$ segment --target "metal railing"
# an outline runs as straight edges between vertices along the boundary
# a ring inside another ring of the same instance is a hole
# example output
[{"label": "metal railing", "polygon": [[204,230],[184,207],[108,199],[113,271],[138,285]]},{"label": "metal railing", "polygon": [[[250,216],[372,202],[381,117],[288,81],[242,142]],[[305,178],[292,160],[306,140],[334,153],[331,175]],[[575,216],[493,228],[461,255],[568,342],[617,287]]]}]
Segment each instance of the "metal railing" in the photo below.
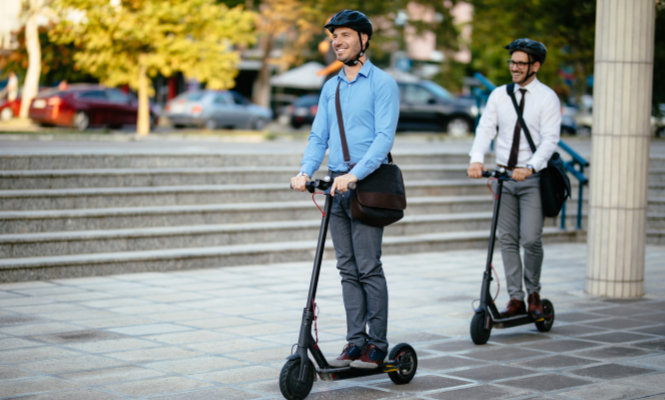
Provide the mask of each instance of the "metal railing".
[{"label": "metal railing", "polygon": [[[577,215],[576,228],[582,230],[582,212],[584,199],[583,196],[584,186],[588,184],[588,180],[584,174],[584,170],[590,166],[590,163],[576,152],[566,143],[560,140],[558,144],[560,148],[570,155],[571,160],[564,162],[565,168],[569,173],[579,181],[577,205]],[[476,102],[478,109],[474,130],[474,135],[481,116],[481,111],[485,105],[489,96],[494,89],[496,89],[496,85],[480,73],[475,73],[474,77],[486,88],[483,90],[478,87],[473,88],[473,93],[476,98]],[[566,201],[562,206],[560,225],[561,229],[565,229],[566,225]],[[492,141],[491,150],[494,151],[494,141]]]}]

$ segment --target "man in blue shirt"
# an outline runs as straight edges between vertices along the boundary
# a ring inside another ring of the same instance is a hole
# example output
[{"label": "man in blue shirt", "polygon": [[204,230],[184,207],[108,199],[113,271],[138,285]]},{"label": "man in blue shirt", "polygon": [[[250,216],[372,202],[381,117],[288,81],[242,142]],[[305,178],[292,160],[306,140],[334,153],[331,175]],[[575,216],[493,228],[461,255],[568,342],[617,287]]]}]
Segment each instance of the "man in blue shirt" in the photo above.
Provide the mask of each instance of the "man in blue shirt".
[{"label": "man in blue shirt", "polygon": [[[305,184],[322,163],[326,150],[330,149],[328,162],[329,174],[334,180],[331,190],[333,201],[330,222],[330,229],[342,282],[343,296],[347,320],[347,344],[338,358],[328,362],[334,367],[378,368],[388,353],[387,333],[388,301],[387,286],[380,259],[383,229],[363,224],[351,217],[349,183],[362,180],[373,172],[383,163],[388,163],[387,156],[393,145],[399,112],[399,89],[394,79],[373,65],[365,56],[373,32],[371,23],[363,13],[345,10],[334,16],[326,26],[333,36],[332,45],[338,60],[345,65],[338,75],[327,82],[321,92],[318,110],[304,155],[300,174],[291,180],[292,188],[305,192]],[[335,97],[338,90],[349,152],[351,161],[345,164],[336,112]]]}]

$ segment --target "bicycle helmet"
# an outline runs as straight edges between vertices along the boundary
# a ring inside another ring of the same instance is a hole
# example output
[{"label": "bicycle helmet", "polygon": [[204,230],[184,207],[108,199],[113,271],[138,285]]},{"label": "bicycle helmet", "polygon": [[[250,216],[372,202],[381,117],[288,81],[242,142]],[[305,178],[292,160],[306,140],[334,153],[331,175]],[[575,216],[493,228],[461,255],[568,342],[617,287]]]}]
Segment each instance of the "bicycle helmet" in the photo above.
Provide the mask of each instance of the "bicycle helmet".
[{"label": "bicycle helmet", "polygon": [[[362,65],[362,61],[359,60],[364,54],[369,47],[369,40],[371,39],[373,32],[373,28],[369,19],[362,12],[351,10],[343,10],[333,16],[329,22],[324,27],[329,30],[331,34],[334,33],[334,30],[339,27],[347,27],[356,31],[358,34],[361,46],[361,50],[355,58],[344,63],[349,66],[355,66],[359,61]],[[363,46],[361,33],[364,33],[368,35],[367,45]]]},{"label": "bicycle helmet", "polygon": [[[533,60],[538,62],[542,65],[545,61],[547,53],[546,47],[542,43],[526,38],[515,40],[504,48],[508,50],[511,55],[516,51],[521,51],[525,53],[529,56],[529,60]],[[531,72],[531,64],[529,64],[526,75],[525,76],[520,83],[523,83],[530,79],[536,72]]]}]

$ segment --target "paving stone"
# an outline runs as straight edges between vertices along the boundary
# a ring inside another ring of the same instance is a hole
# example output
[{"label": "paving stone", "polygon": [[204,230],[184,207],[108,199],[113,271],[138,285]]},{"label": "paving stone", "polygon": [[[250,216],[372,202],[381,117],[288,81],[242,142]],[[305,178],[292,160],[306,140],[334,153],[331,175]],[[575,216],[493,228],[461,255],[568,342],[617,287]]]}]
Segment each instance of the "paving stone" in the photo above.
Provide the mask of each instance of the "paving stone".
[{"label": "paving stone", "polygon": [[65,358],[20,364],[18,366],[25,369],[50,374],[71,372],[104,368],[113,367],[124,365],[124,363],[120,361],[103,357],[91,355],[85,355],[77,357]]},{"label": "paving stone", "polygon": [[55,358],[68,357],[72,357],[80,355],[80,353],[55,347],[43,346],[42,347],[19,349],[0,352],[0,360],[5,363],[13,363]]},{"label": "paving stone", "polygon": [[61,392],[54,392],[31,396],[23,397],[19,398],[22,400],[88,400],[92,399],[97,400],[110,400],[122,398],[116,395],[92,389],[82,389],[78,390]]},{"label": "paving stone", "polygon": [[45,319],[28,316],[20,315],[7,315],[5,316],[0,316],[0,326],[14,325],[18,325],[34,323],[43,323]]},{"label": "paving stone", "polygon": [[536,373],[536,371],[501,365],[494,365],[490,366],[486,366],[459,371],[445,373],[448,375],[454,376],[466,379],[480,381],[491,381],[519,377]]},{"label": "paving stone", "polygon": [[647,388],[656,390],[661,393],[665,392],[665,373],[661,373],[659,374],[644,375],[638,376],[634,376],[629,378],[616,381],[614,383],[618,384],[634,386],[641,388]]},{"label": "paving stone", "polygon": [[631,347],[612,346],[598,349],[593,349],[576,353],[576,356],[585,357],[603,360],[626,358],[639,357],[654,353],[644,350],[642,350]]},{"label": "paving stone", "polygon": [[181,344],[201,342],[228,340],[236,337],[233,336],[211,331],[199,330],[194,331],[189,331],[177,333],[164,334],[151,336],[145,336],[145,339],[171,344]]},{"label": "paving stone", "polygon": [[77,320],[73,320],[69,322],[89,328],[95,329],[99,329],[130,326],[135,325],[143,325],[153,323],[155,321],[149,319],[130,316],[121,316],[123,317]]},{"label": "paving stone", "polygon": [[634,344],[634,346],[646,349],[649,349],[661,351],[665,351],[665,339],[659,339],[661,340],[656,340]]},{"label": "paving stone", "polygon": [[[612,317],[629,317],[647,314],[651,313],[648,309],[644,308],[644,305],[640,305],[639,307],[629,307],[621,306],[615,307],[594,311],[594,313],[606,315]],[[559,317],[557,314],[557,318]]]},{"label": "paving stone", "polygon": [[75,325],[57,322],[50,322],[46,323],[19,325],[7,326],[0,328],[0,333],[4,333],[16,336],[28,336],[60,332],[80,331],[80,327]]},{"label": "paving stone", "polygon": [[508,388],[490,385],[482,385],[473,387],[428,394],[427,396],[435,399],[446,400],[493,400],[508,399],[522,396],[528,394],[529,392],[525,390],[514,388]]},{"label": "paving stone", "polygon": [[520,366],[530,368],[534,368],[546,370],[553,370],[574,367],[592,364],[597,362],[590,360],[576,357],[561,355],[555,355],[557,356],[546,357],[533,360],[518,362],[514,364]]},{"label": "paving stone", "polygon": [[618,364],[607,364],[603,365],[590,367],[569,371],[569,373],[580,376],[598,379],[604,379],[608,380],[615,379],[624,378],[632,376],[647,374],[655,371],[654,370],[637,367]]},{"label": "paving stone", "polygon": [[16,367],[9,367],[0,365],[0,380],[12,379],[29,377],[35,375],[35,372],[25,371],[21,370]]},{"label": "paving stone", "polygon": [[593,327],[582,325],[572,325],[558,326],[556,322],[549,333],[551,334],[569,336],[578,336],[595,333],[600,333],[607,332],[607,330],[601,328]]},{"label": "paving stone", "polygon": [[545,355],[545,353],[536,351],[512,347],[508,348],[499,348],[489,349],[485,351],[475,351],[464,355],[471,358],[473,358],[488,361],[495,361],[499,362],[506,361],[515,360]]},{"label": "paving stone", "polygon": [[37,377],[10,381],[5,381],[0,384],[0,397],[7,397],[51,391],[74,389],[80,387],[80,385],[70,382],[50,377]]},{"label": "paving stone", "polygon": [[547,374],[536,377],[538,378],[531,377],[508,381],[504,381],[499,384],[502,385],[536,391],[552,391],[564,389],[572,387],[582,386],[591,383],[591,381],[554,374]]},{"label": "paving stone", "polygon": [[663,325],[652,326],[654,327],[642,328],[633,330],[634,332],[652,335],[665,336],[665,324],[661,324]]},{"label": "paving stone", "polygon": [[426,342],[449,339],[450,337],[448,336],[433,334],[425,332],[406,332],[393,335],[388,335],[388,339],[389,343],[399,344],[400,343],[408,343],[412,345],[417,343]]},{"label": "paving stone", "polygon": [[165,333],[178,332],[184,331],[191,330],[191,328],[180,325],[164,323],[160,324],[150,324],[134,326],[123,327],[113,328],[108,329],[109,331],[117,333],[131,336],[144,335],[152,335]]},{"label": "paving stone", "polygon": [[81,330],[83,331],[78,331],[36,336],[31,336],[30,339],[38,340],[50,343],[58,344],[69,343],[87,342],[100,340],[117,339],[121,338],[124,336],[109,332],[94,330]]},{"label": "paving stone", "polygon": [[118,382],[152,378],[164,375],[164,372],[157,371],[150,369],[134,366],[125,366],[125,367],[101,369],[97,370],[73,373],[63,374],[60,377],[87,385],[98,385]]},{"label": "paving stone", "polygon": [[200,373],[227,368],[233,368],[245,365],[247,365],[247,362],[240,361],[222,357],[208,356],[198,357],[151,363],[145,365],[146,367],[178,374],[193,374]]},{"label": "paving stone", "polygon": [[603,328],[620,330],[623,329],[629,329],[644,326],[654,325],[654,323],[649,321],[632,319],[620,318],[613,318],[613,319],[597,321],[583,323],[586,325]]},{"label": "paving stone", "polygon": [[588,335],[581,338],[588,340],[604,342],[609,343],[623,343],[627,342],[643,340],[653,338],[650,336],[627,332],[612,332],[610,333],[601,334],[595,335]]},{"label": "paving stone", "polygon": [[607,318],[607,316],[586,312],[569,312],[567,313],[557,313],[555,317],[555,321],[569,322],[573,323],[584,322],[602,319]]},{"label": "paving stone", "polygon": [[403,385],[396,385],[391,382],[385,382],[374,385],[374,386],[396,392],[421,392],[454,387],[457,386],[467,385],[472,382],[462,380],[454,379],[433,375],[419,375],[417,374],[410,383]]},{"label": "paving stone", "polygon": [[603,383],[605,384],[589,386],[583,388],[557,393],[560,395],[576,399],[589,400],[618,400],[640,398],[652,393],[654,392],[633,387],[613,384]]},{"label": "paving stone", "polygon": [[159,344],[154,342],[130,338],[125,339],[111,340],[81,343],[66,344],[67,347],[85,352],[94,353],[104,353],[138,349],[142,348],[155,347],[159,346]]},{"label": "paving stone", "polygon": [[246,367],[214,372],[192,375],[194,378],[226,384],[233,384],[268,379],[277,379],[280,372],[279,370],[262,366],[253,366],[249,367]]},{"label": "paving stone", "polygon": [[256,394],[232,388],[215,388],[213,389],[204,389],[186,393],[180,393],[173,395],[159,396],[154,398],[161,400],[218,400],[222,399],[227,400],[248,400],[258,398],[263,396]]},{"label": "paving stone", "polygon": [[484,362],[453,356],[442,356],[444,357],[439,357],[423,359],[419,358],[418,363],[418,370],[423,369],[427,370],[440,371],[448,370],[473,366],[484,365]]},{"label": "paving stone", "polygon": [[199,355],[201,354],[192,350],[188,350],[175,347],[161,347],[157,348],[153,348],[127,351],[123,352],[107,353],[106,356],[115,358],[132,363],[143,363],[151,361],[191,357]]},{"label": "paving stone", "polygon": [[[308,400],[332,400],[343,399],[366,400],[373,400],[394,397],[393,393],[362,387],[355,387],[353,388],[348,388],[326,391],[328,392],[322,392],[314,393],[307,397]],[[405,387],[409,385],[401,385]]]},{"label": "paving stone", "polygon": [[165,377],[118,384],[112,385],[106,385],[105,387],[111,390],[133,396],[145,396],[173,392],[178,392],[211,386],[211,383],[180,377]]},{"label": "paving stone", "polygon": [[665,355],[657,355],[659,356],[647,357],[637,358],[633,360],[629,360],[632,364],[657,367],[665,369]]},{"label": "paving stone", "polygon": [[519,344],[531,342],[547,340],[553,337],[543,334],[537,334],[525,333],[521,332],[517,333],[499,334],[491,335],[490,340],[492,342],[509,345]]},{"label": "paving stone", "polygon": [[600,346],[599,344],[580,340],[568,339],[562,340],[554,340],[539,342],[532,344],[522,345],[521,347],[545,351],[560,353],[573,351],[577,351],[583,349],[591,348]]},{"label": "paving stone", "polygon": [[27,340],[16,338],[9,338],[5,339],[0,339],[0,350],[9,350],[22,348],[31,347],[43,346],[43,343]]},{"label": "paving stone", "polygon": [[[465,340],[446,341],[439,343],[428,345],[427,348],[432,350],[444,352],[459,352],[471,350],[476,350],[480,348],[480,346],[476,345],[469,339]],[[494,346],[490,344],[482,345],[482,348],[488,348]],[[466,332],[468,335],[468,325],[466,328]]]}]

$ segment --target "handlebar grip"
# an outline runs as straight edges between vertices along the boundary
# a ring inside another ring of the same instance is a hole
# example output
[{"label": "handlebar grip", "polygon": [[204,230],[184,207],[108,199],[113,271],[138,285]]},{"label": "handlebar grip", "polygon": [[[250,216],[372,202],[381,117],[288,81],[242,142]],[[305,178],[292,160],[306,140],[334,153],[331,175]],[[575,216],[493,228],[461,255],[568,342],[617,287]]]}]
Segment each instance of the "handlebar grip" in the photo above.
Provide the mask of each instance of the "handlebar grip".
[{"label": "handlebar grip", "polygon": [[357,186],[356,182],[352,182],[348,184],[348,189],[350,190],[354,190],[358,187]]},{"label": "handlebar grip", "polygon": [[488,178],[492,176],[490,171],[483,171],[482,173],[482,177],[484,177]]}]

